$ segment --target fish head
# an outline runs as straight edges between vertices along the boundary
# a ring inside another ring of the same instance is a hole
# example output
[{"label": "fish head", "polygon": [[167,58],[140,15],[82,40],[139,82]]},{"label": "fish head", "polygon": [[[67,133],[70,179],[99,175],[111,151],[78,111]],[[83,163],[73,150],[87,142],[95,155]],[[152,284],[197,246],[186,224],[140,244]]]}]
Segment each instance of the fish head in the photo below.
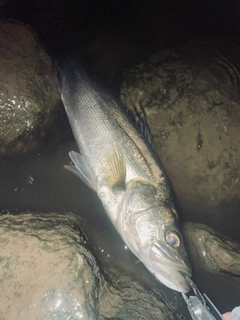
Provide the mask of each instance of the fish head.
[{"label": "fish head", "polygon": [[165,285],[170,288],[180,292],[187,292],[191,289],[188,282],[184,276],[192,277],[192,272],[190,262],[178,222],[178,218],[174,204],[170,201],[166,200],[163,195],[159,195],[158,189],[153,185],[139,181],[132,181],[127,187],[123,203],[121,215],[121,224],[119,228],[124,239],[128,247],[157,279]]}]

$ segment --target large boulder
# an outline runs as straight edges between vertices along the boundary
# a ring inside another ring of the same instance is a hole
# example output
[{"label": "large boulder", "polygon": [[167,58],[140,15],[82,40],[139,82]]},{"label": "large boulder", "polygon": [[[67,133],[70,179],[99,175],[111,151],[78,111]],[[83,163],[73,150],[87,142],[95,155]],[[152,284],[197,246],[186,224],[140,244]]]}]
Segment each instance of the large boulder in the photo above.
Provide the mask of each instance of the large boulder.
[{"label": "large boulder", "polygon": [[201,221],[204,216],[209,220],[210,213],[219,214],[223,203],[227,203],[226,210],[234,206],[233,200],[239,199],[240,189],[240,168],[239,164],[240,154],[240,95],[239,91],[240,67],[240,47],[224,38],[220,41],[209,39],[202,39],[180,47],[170,50],[158,52],[145,61],[126,72],[122,90],[122,100],[129,109],[144,108],[148,122],[154,137],[154,141],[160,158],[173,185],[184,213],[188,219]]},{"label": "large boulder", "polygon": [[54,113],[59,100],[59,96],[54,74],[53,65],[50,59],[32,28],[19,22],[13,20],[9,21],[0,21],[0,157],[6,156],[8,157],[18,153],[31,150],[44,142],[49,135]]},{"label": "large boulder", "polygon": [[84,319],[88,320],[115,319],[144,319],[148,320],[157,319],[165,320],[175,319],[174,312],[166,305],[158,299],[138,282],[127,275],[120,276],[116,278],[106,274],[93,255],[88,242],[81,228],[81,219],[73,214],[62,215],[58,214],[34,214],[28,213],[16,215],[7,214],[0,217],[0,276],[1,286],[0,297],[1,301],[0,308],[0,316],[1,320],[16,319],[20,320],[61,319]]},{"label": "large boulder", "polygon": [[221,274],[239,277],[240,275],[240,243],[233,240],[221,234],[214,229],[207,226],[203,224],[193,223],[187,222],[189,223],[184,223],[183,228],[186,238],[189,251],[192,259],[197,262],[198,267],[209,272],[216,274]]}]

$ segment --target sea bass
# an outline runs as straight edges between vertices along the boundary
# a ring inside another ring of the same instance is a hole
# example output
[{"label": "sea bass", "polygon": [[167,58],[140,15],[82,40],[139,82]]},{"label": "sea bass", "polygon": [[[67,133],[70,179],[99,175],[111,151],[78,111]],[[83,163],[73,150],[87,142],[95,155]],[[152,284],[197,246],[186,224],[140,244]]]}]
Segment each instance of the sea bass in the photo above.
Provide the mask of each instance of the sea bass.
[{"label": "sea bass", "polygon": [[143,131],[138,128],[128,115],[122,104],[115,99],[91,77],[88,74],[80,63],[73,59],[68,61],[62,69],[58,67],[58,84],[62,100],[66,110],[72,130],[79,148],[80,154],[73,151],[69,153],[71,159],[74,164],[66,167],[76,174],[91,188],[97,193],[111,221],[127,246],[156,278],[168,287],[181,292],[187,292],[190,288],[185,276],[191,277],[192,271],[179,227],[179,223],[172,187],[157,156]]}]

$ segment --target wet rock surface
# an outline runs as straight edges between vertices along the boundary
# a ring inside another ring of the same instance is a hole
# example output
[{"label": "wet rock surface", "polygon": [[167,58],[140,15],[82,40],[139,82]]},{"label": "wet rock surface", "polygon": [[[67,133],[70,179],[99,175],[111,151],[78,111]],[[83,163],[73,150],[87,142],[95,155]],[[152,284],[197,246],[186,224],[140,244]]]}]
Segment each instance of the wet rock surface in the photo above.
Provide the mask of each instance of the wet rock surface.
[{"label": "wet rock surface", "polygon": [[1,301],[0,310],[1,319],[30,319],[124,319],[174,319],[174,315],[170,309],[151,294],[139,283],[125,275],[111,279],[106,276],[97,261],[91,253],[89,245],[80,227],[81,221],[76,215],[70,214],[64,215],[54,214],[34,214],[28,213],[17,215],[1,215],[0,220],[0,267],[1,290],[0,297]]},{"label": "wet rock surface", "polygon": [[[148,122],[154,137],[154,141],[160,158],[174,187],[185,216],[199,222],[204,216],[209,218],[211,212],[220,214],[221,204],[226,201],[228,209],[233,207],[239,196],[240,189],[239,178],[240,139],[239,124],[240,118],[239,97],[240,65],[239,46],[227,40],[202,39],[180,47],[154,54],[147,61],[135,66],[126,73],[122,91],[122,99],[129,109],[140,108],[145,110]],[[195,203],[196,205],[194,215],[192,209]],[[232,234],[239,234],[237,228]],[[226,230],[225,223],[221,228]]]},{"label": "wet rock surface", "polygon": [[197,262],[199,267],[209,272],[217,274],[226,274],[239,277],[240,275],[240,243],[233,240],[221,234],[212,228],[202,224],[190,223],[191,222],[183,224],[183,229],[186,237],[187,243],[192,259]]},{"label": "wet rock surface", "polygon": [[8,157],[20,152],[28,151],[38,146],[44,142],[53,131],[50,132],[50,127],[53,122],[56,107],[59,101],[59,96],[53,70],[53,65],[51,60],[45,51],[34,31],[28,26],[20,22],[12,20],[8,21],[0,21],[0,157]]},{"label": "wet rock surface", "polygon": [[[71,319],[90,318],[95,320],[94,310],[102,280],[95,260],[87,250],[85,241],[79,232],[76,217],[70,215],[66,217],[54,214],[42,216],[27,214],[16,216],[8,215],[0,217],[1,223],[0,241],[1,245],[1,301],[1,312],[3,319],[50,319],[59,318],[66,319],[69,315]],[[96,284],[100,283],[99,290]]]}]

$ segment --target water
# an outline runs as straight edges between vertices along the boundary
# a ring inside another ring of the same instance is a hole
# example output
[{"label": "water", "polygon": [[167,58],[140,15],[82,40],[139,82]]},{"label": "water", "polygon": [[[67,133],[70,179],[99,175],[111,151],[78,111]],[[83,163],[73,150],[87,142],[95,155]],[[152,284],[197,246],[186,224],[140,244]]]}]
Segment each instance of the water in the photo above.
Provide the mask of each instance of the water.
[{"label": "water", "polygon": [[[178,318],[183,320],[185,311],[183,302],[180,294],[166,288],[157,282],[141,263],[136,263],[136,257],[128,250],[108,219],[96,194],[89,188],[76,176],[64,168],[64,165],[70,163],[68,152],[77,149],[70,127],[64,125],[63,135],[57,138],[53,137],[48,144],[30,153],[20,155],[6,161],[0,161],[0,212],[19,212],[28,211],[48,213],[52,212],[63,213],[72,212],[79,215],[83,218],[84,228],[88,235],[94,253],[107,270],[116,267],[123,272],[133,276],[137,275],[153,293],[165,301],[178,314]],[[193,261],[195,276],[194,280],[202,291],[206,293],[222,312],[226,312],[239,305],[240,289],[240,280],[235,278],[213,275],[198,269],[197,261]],[[67,116],[62,121],[67,124]],[[194,212],[195,204],[190,212]]]}]

